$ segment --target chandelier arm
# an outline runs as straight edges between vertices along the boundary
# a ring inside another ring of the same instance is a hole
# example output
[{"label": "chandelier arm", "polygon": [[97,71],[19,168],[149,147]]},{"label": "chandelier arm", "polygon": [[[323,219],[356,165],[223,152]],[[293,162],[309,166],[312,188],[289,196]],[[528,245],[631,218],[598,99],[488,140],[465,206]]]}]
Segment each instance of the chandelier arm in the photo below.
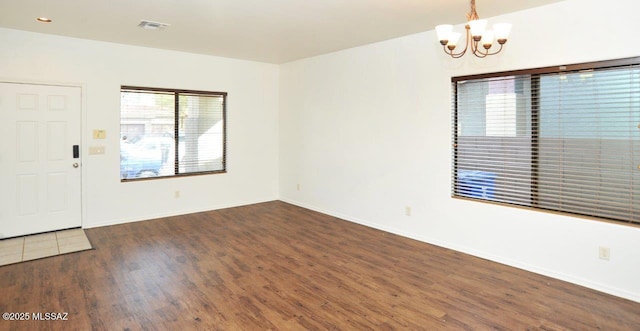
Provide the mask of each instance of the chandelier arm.
[{"label": "chandelier arm", "polygon": [[484,54],[482,51],[476,44],[472,51],[473,55],[474,55],[479,58],[485,58],[487,55],[487,50]]},{"label": "chandelier arm", "polygon": [[465,54],[466,50],[466,49],[458,53],[454,53],[453,50],[448,49],[446,45],[443,45],[443,48],[444,52],[454,58],[459,58]]},{"label": "chandelier arm", "polygon": [[471,52],[475,55],[479,53],[481,54],[482,52],[479,50],[478,43],[477,41],[473,40],[473,38],[470,39],[471,48]]},{"label": "chandelier arm", "polygon": [[466,53],[467,50],[469,46],[469,41],[472,40],[470,32],[470,27],[467,23],[467,25],[465,25],[465,47],[463,51],[462,50],[462,54]]},{"label": "chandelier arm", "polygon": [[462,57],[465,53],[466,50],[459,53],[455,53],[451,50],[448,49],[446,45],[444,45],[443,48],[444,52],[449,55],[453,58],[458,58]]},{"label": "chandelier arm", "polygon": [[452,58],[457,59],[461,58],[467,51],[466,47],[462,52],[458,53],[454,53],[453,51],[447,51],[447,47],[445,45],[444,52],[448,54],[452,57]]},{"label": "chandelier arm", "polygon": [[503,48],[503,44],[500,44],[500,48],[496,51],[491,53],[487,50],[484,52],[482,52],[477,46],[473,53],[475,55],[480,58],[484,58],[488,56],[495,55],[499,53],[500,53]]},{"label": "chandelier arm", "polygon": [[443,48],[445,52],[453,58],[459,58],[463,56],[467,51],[469,47],[469,43],[470,39],[473,42],[470,38],[470,33],[469,29],[470,29],[468,25],[466,25],[465,49],[458,53],[454,53],[453,50],[448,50],[447,46],[443,44]]},{"label": "chandelier arm", "polygon": [[473,52],[473,56],[474,55],[479,58],[483,58],[487,57],[487,54],[485,53],[480,52],[482,51],[476,51],[478,52]]},{"label": "chandelier arm", "polygon": [[496,51],[492,53],[488,53],[487,55],[494,55],[500,53],[503,48],[503,45],[505,44],[500,44],[500,48]]}]

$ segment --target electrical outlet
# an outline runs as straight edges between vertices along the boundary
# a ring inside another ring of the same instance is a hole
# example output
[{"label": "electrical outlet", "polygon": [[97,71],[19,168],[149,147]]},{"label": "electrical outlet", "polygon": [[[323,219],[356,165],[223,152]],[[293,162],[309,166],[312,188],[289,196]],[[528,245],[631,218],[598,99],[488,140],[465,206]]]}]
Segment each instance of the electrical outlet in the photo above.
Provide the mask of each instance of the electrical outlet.
[{"label": "electrical outlet", "polygon": [[405,215],[407,216],[411,216],[411,207],[409,206],[405,206]]},{"label": "electrical outlet", "polygon": [[610,259],[610,249],[607,247],[600,246],[599,249],[599,257],[600,259],[609,261]]},{"label": "electrical outlet", "polygon": [[297,191],[300,191],[301,187],[301,185],[299,184],[297,184]]},{"label": "electrical outlet", "polygon": [[177,189],[174,193],[174,197],[176,198],[180,198],[180,191],[178,190]]}]

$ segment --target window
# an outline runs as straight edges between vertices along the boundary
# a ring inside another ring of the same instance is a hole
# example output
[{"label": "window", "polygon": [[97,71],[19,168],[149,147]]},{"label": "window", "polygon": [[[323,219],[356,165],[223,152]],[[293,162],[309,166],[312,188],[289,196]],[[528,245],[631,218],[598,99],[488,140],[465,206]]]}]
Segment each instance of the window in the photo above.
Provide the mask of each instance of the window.
[{"label": "window", "polygon": [[187,175],[221,173],[226,171],[226,140],[225,123],[227,94],[223,92],[206,92],[121,86],[121,95],[120,177],[122,181],[153,177],[166,177]]},{"label": "window", "polygon": [[453,150],[452,195],[489,201],[609,219],[631,223],[640,224],[640,57],[612,61],[453,78]]}]

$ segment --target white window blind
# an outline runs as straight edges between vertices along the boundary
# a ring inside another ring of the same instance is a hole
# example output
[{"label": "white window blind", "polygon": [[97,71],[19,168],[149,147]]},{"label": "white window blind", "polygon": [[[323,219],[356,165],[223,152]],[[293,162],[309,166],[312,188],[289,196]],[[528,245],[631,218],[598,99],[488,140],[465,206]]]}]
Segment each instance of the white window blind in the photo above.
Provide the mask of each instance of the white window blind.
[{"label": "white window blind", "polygon": [[226,93],[147,88],[123,86],[121,90],[121,158],[120,171],[122,181],[142,178],[217,173],[226,171],[226,150],[225,125]]},{"label": "white window blind", "polygon": [[609,219],[640,224],[640,58],[476,76],[453,78],[453,162],[452,195]]}]

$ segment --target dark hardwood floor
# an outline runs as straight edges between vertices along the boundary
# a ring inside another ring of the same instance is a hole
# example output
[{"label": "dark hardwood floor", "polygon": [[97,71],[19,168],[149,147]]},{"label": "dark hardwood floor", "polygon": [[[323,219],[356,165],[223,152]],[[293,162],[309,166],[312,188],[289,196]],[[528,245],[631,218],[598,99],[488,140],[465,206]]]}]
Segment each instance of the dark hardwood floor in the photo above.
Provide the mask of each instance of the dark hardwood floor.
[{"label": "dark hardwood floor", "polygon": [[640,330],[640,304],[556,280],[351,223],[281,202],[272,202],[248,206],[86,230],[95,250],[82,252],[0,267],[0,311],[5,312],[68,312],[68,321],[0,321],[0,330],[464,330]]}]

